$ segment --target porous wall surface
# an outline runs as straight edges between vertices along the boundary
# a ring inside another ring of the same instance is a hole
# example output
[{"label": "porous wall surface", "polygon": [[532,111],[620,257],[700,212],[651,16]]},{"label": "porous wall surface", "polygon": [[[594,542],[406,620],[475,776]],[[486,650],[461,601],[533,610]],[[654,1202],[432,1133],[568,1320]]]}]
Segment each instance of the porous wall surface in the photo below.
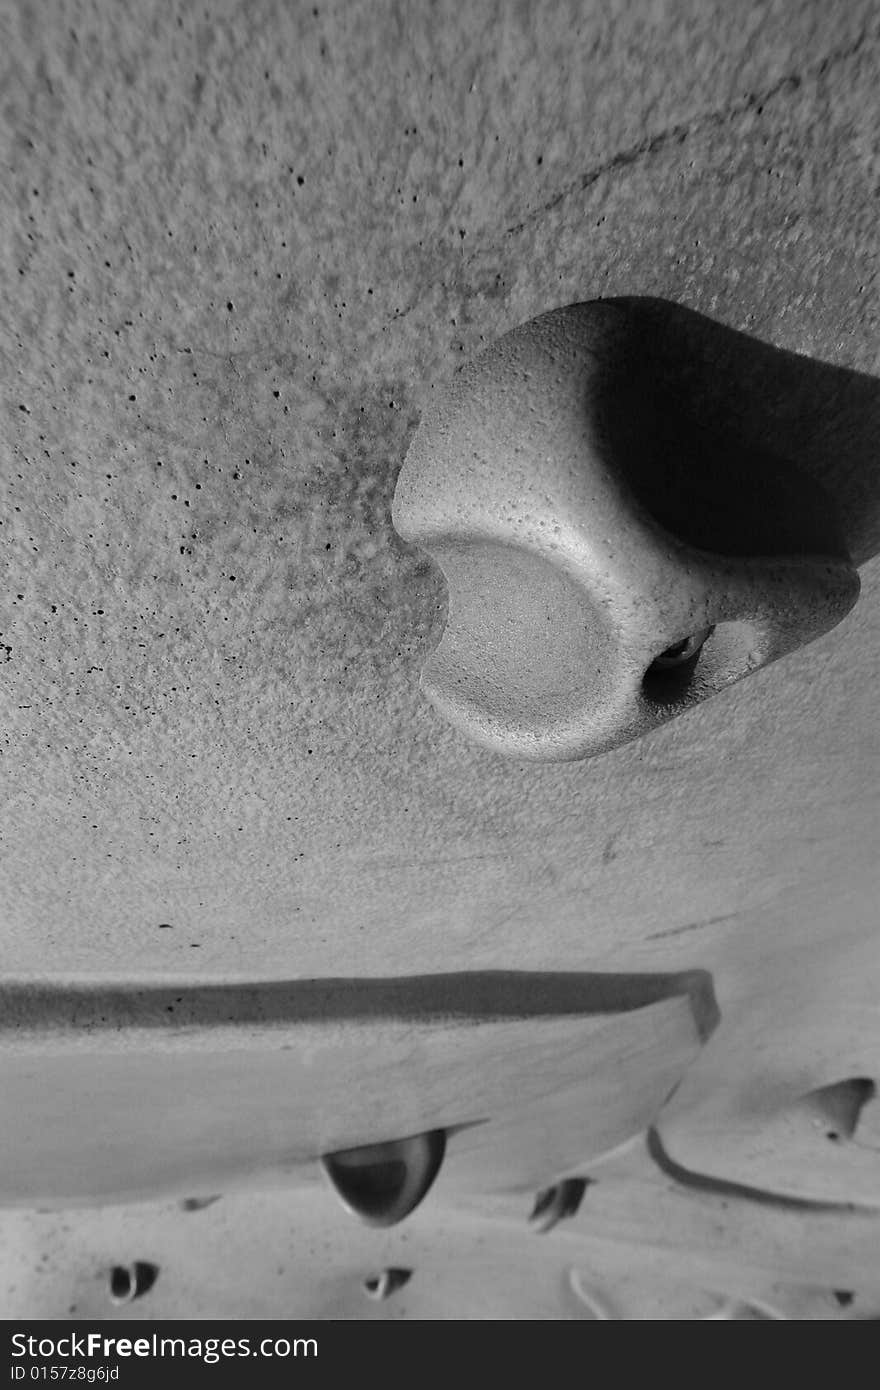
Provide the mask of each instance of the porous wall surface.
[{"label": "porous wall surface", "polygon": [[[0,403],[0,696],[0,970],[39,1035],[47,984],[296,980],[486,970],[709,970],[723,1021],[678,1090],[667,1128],[686,1163],[688,1123],[706,1166],[727,1151],[712,1135],[839,1079],[876,1074],[879,567],[865,564],[859,604],[834,632],[641,740],[586,764],[525,765],[477,747],[442,721],[417,691],[421,664],[441,634],[447,597],[438,571],[393,533],[389,510],[398,470],[431,389],[498,334],[553,307],[605,295],[659,295],[799,354],[878,375],[879,14],[874,3],[559,3],[270,3],[12,3],[0,3]],[[6,1314],[92,1315],[106,1306],[105,1265],[143,1256],[164,1271],[150,1311],[365,1314],[359,1279],[384,1262],[422,1263],[399,1314],[571,1316],[572,1267],[643,1313],[683,1278],[667,1315],[712,1311],[698,1286],[777,1299],[792,1315],[836,1315],[847,1274],[870,1286],[873,1226],[861,1220],[857,1258],[844,1225],[763,1226],[734,1205],[719,1246],[673,1191],[650,1238],[653,1187],[631,1208],[627,1176],[598,1189],[599,1248],[526,1245],[519,1208],[499,1219],[440,1206],[394,1237],[354,1237],[331,1195],[240,1196],[203,1214],[204,1260],[174,1208],[4,1216]],[[367,1049],[349,1081],[362,1100],[383,1084]],[[627,1302],[631,1248],[614,1245],[629,1221],[645,1281]],[[237,1251],[234,1273],[206,1274],[219,1249]],[[86,1104],[70,1127],[74,1149],[94,1119]]]},{"label": "porous wall surface", "polygon": [[386,4],[257,4],[3,5],[2,529],[2,958],[6,975],[270,977],[404,973],[483,966],[577,968],[733,951],[768,920],[795,937],[827,922],[843,892],[864,905],[874,896],[876,577],[866,566],[862,602],[834,634],[648,738],[592,763],[543,767],[505,761],[450,730],[417,693],[419,666],[441,631],[446,596],[438,573],[390,527],[393,483],[428,391],[485,342],[549,307],[606,294],[660,294],[787,348],[867,372],[877,371],[877,9],[871,4]]}]

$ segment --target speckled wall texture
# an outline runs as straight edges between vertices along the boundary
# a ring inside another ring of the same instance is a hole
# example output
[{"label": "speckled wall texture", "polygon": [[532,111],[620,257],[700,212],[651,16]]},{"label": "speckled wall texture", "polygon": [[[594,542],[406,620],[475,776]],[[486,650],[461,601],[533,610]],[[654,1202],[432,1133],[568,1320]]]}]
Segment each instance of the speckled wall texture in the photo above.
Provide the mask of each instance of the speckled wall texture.
[{"label": "speckled wall texture", "polygon": [[[769,980],[789,978],[792,953],[824,952],[829,923],[859,954],[875,900],[877,573],[868,565],[857,610],[829,637],[649,737],[591,764],[543,767],[508,762],[449,729],[417,693],[419,666],[441,631],[446,596],[439,575],[392,531],[389,500],[429,386],[496,335],[553,306],[611,293],[663,295],[786,348],[877,374],[880,16],[874,3],[411,3],[4,3],[2,7],[2,435],[1,439],[2,965],[5,975],[272,977],[494,968],[672,968],[710,964],[745,1000],[754,942],[785,941]],[[793,1016],[819,984],[806,975]]]}]

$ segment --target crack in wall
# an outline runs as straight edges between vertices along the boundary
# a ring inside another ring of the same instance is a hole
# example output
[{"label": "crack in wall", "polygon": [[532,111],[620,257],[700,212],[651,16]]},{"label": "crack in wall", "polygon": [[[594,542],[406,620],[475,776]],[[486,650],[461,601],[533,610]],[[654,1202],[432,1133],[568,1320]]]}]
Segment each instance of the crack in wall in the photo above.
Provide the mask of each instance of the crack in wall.
[{"label": "crack in wall", "polygon": [[845,1215],[868,1214],[876,1217],[878,1213],[875,1207],[862,1202],[832,1201],[793,1196],[695,1171],[677,1162],[668,1152],[657,1128],[652,1125],[647,1132],[645,1141],[648,1155],[662,1173],[676,1183],[691,1190],[771,1208],[804,1213],[829,1213]]},{"label": "crack in wall", "polygon": [[744,97],[721,108],[705,112],[689,121],[675,124],[621,151],[586,171],[528,214],[519,222],[505,228],[501,236],[508,237],[516,236],[571,197],[584,192],[604,176],[648,158],[671,145],[684,143],[688,138],[705,130],[731,123],[752,111],[763,107],[784,93],[798,91],[805,82],[826,75],[828,71],[855,56],[863,46],[868,36],[866,30],[862,30],[857,39],[848,45],[833,50],[817,63],[810,65],[801,73],[785,74],[762,92],[750,92]]}]

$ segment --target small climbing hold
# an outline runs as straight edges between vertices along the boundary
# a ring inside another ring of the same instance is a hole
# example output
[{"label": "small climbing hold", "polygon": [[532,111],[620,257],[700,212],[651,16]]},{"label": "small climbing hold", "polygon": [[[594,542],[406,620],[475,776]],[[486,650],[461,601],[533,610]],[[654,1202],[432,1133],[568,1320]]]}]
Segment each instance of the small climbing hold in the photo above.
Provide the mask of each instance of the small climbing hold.
[{"label": "small climbing hold", "polygon": [[128,1265],[116,1265],[111,1268],[109,1275],[109,1286],[111,1301],[117,1305],[129,1303],[148,1292],[154,1285],[159,1273],[159,1266],[147,1261],[136,1261]]},{"label": "small climbing hold", "polygon": [[388,1267],[379,1273],[364,1280],[363,1287],[368,1297],[377,1301],[383,1301],[389,1297],[408,1282],[412,1276],[412,1270],[399,1267]]},{"label": "small climbing hold", "polygon": [[439,1172],[445,1154],[446,1134],[442,1129],[399,1139],[326,1154],[320,1159],[323,1169],[346,1208],[371,1226],[390,1226],[402,1220],[421,1202]]},{"label": "small climbing hold", "polygon": [[804,1099],[804,1103],[819,1124],[825,1126],[827,1138],[832,1141],[851,1140],[855,1137],[862,1111],[869,1101],[876,1097],[876,1083],[869,1077],[856,1076],[811,1091]]},{"label": "small climbing hold", "polygon": [[529,1220],[530,1227],[540,1233],[549,1232],[559,1221],[575,1215],[579,1208],[588,1184],[590,1180],[581,1178],[568,1178],[551,1187],[544,1189],[537,1194]]}]

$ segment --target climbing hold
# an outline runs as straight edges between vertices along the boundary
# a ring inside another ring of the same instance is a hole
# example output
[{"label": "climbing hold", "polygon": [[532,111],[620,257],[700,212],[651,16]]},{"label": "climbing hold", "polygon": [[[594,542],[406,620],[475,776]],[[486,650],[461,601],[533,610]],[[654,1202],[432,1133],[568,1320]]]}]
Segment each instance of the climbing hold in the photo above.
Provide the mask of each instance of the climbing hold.
[{"label": "climbing hold", "polygon": [[117,1305],[129,1303],[149,1291],[155,1283],[159,1273],[159,1266],[147,1261],[136,1261],[128,1265],[114,1265],[109,1272],[109,1286],[111,1301]]},{"label": "climbing hold", "polygon": [[575,1215],[579,1208],[588,1184],[589,1180],[580,1178],[567,1178],[537,1194],[529,1220],[530,1227],[541,1234],[549,1231],[561,1220]]},{"label": "climbing hold", "polygon": [[404,1138],[326,1154],[321,1159],[323,1169],[346,1207],[370,1226],[390,1226],[402,1220],[421,1202],[437,1176],[445,1153],[446,1135],[443,1129]]},{"label": "climbing hold", "polygon": [[860,591],[831,491],[790,461],[736,439],[704,406],[705,392],[688,388],[686,367],[670,382],[663,336],[629,301],[605,301],[558,309],[511,331],[462,369],[427,408],[399,476],[392,508],[400,536],[423,547],[444,571],[450,596],[446,631],[424,667],[421,686],[432,703],[461,730],[505,754],[542,760],[578,759],[599,754],[642,735],[839,623]]},{"label": "climbing hold", "polygon": [[379,1301],[385,1300],[409,1281],[412,1276],[412,1270],[399,1267],[390,1267],[382,1270],[379,1274],[366,1278],[363,1284],[364,1290],[370,1298]]}]

